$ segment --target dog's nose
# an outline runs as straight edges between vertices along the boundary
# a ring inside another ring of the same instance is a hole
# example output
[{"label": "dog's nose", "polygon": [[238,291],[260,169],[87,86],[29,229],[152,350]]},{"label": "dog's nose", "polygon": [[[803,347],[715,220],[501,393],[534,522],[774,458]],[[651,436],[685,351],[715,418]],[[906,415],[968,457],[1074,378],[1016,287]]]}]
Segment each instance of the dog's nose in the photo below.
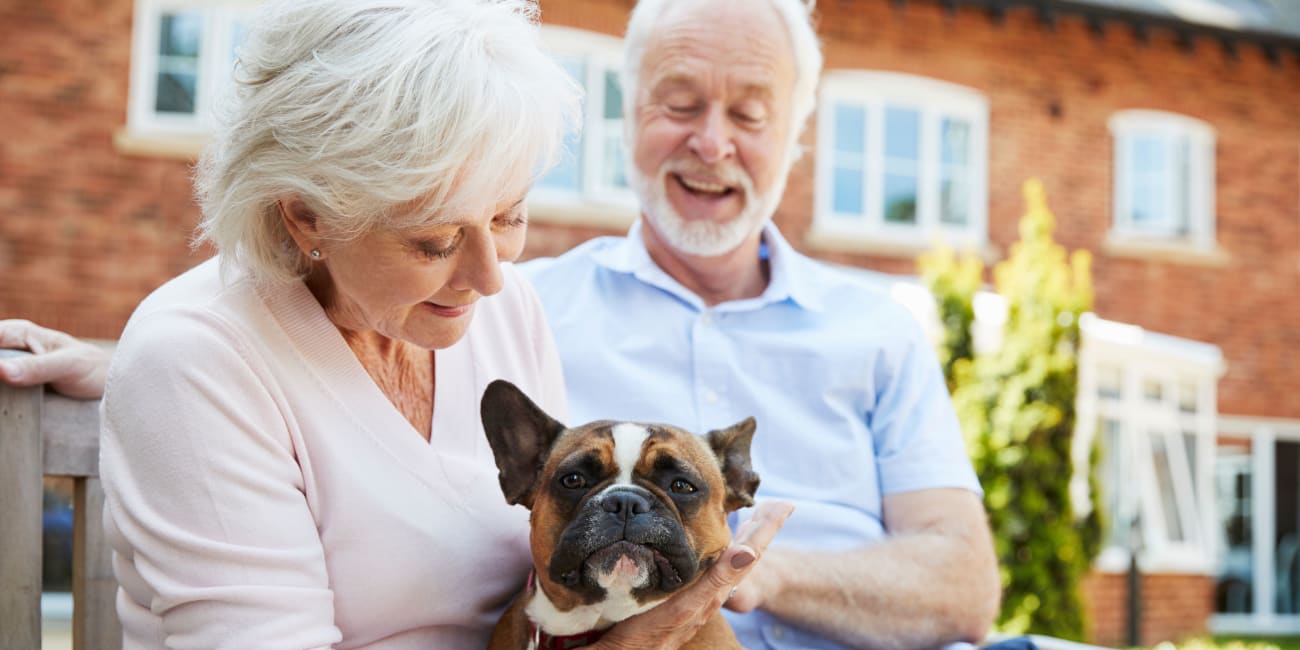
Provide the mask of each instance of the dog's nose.
[{"label": "dog's nose", "polygon": [[625,520],[649,512],[651,506],[649,500],[637,493],[629,491],[618,491],[606,495],[601,502],[602,508],[620,519]]}]

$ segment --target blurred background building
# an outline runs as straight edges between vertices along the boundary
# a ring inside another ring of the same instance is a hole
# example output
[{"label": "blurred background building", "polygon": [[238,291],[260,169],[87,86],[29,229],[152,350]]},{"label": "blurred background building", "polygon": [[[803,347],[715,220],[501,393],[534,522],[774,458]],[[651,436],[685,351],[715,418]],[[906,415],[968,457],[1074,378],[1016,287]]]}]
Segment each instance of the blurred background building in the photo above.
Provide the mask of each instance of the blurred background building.
[{"label": "blurred background building", "polygon": [[[1015,239],[1024,179],[1041,178],[1058,219],[1057,241],[1093,252],[1097,318],[1089,321],[1081,365],[1080,430],[1103,437],[1103,507],[1114,525],[1088,585],[1092,642],[1121,645],[1125,640],[1128,554],[1140,539],[1141,642],[1148,644],[1207,630],[1300,634],[1300,268],[1300,0],[821,0],[816,7],[826,60],[819,107],[775,220],[797,249],[830,262],[869,270],[883,283],[912,286],[916,256],[942,239],[995,262]],[[24,317],[89,338],[116,339],[133,308],[148,292],[211,254],[189,246],[198,213],[191,195],[191,167],[209,124],[209,105],[226,77],[254,2],[241,0],[47,0],[0,5],[0,317]],[[619,39],[633,0],[542,0],[545,39],[587,91],[584,129],[570,140],[569,155],[532,193],[528,257],[557,254],[592,236],[622,233],[638,215],[623,174]]]}]

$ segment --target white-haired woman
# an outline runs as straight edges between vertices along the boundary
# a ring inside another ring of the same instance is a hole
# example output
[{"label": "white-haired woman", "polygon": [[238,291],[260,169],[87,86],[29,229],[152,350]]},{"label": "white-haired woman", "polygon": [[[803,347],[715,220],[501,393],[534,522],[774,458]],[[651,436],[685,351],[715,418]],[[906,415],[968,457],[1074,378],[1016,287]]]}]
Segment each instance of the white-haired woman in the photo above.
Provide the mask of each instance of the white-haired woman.
[{"label": "white-haired woman", "polygon": [[[507,506],[496,488],[496,470],[479,422],[477,403],[485,384],[497,378],[511,379],[551,413],[565,413],[562,374],[535,295],[509,264],[524,246],[524,198],[534,177],[548,163],[576,106],[575,87],[538,48],[533,6],[520,0],[300,0],[272,5],[259,17],[240,52],[235,95],[199,165],[196,182],[203,215],[199,233],[220,255],[162,286],[139,306],[123,334],[108,373],[103,404],[102,474],[107,495],[106,521],[120,587],[118,606],[128,648],[483,648],[496,615],[522,585],[528,566],[526,511]],[[608,647],[673,645],[717,606],[744,572],[728,561],[672,604],[621,624],[600,643]],[[747,565],[757,549],[733,547],[726,559]]]}]

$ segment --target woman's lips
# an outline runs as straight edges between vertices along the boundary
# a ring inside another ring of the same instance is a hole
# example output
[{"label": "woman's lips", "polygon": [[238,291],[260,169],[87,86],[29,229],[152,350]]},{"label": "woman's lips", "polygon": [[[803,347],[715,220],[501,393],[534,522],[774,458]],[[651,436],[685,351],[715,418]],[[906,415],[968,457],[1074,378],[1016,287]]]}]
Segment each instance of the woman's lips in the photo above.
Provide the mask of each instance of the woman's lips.
[{"label": "woman's lips", "polygon": [[454,318],[462,316],[469,312],[472,308],[474,303],[469,303],[453,306],[443,305],[431,302],[425,302],[424,305],[432,312],[436,315],[447,318]]}]

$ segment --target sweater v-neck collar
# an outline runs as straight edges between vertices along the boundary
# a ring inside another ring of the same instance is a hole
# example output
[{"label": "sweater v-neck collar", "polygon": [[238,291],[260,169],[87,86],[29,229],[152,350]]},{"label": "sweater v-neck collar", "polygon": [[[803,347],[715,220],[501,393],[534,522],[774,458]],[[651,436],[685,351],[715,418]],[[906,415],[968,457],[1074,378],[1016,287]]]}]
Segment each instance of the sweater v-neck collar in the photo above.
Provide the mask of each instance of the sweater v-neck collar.
[{"label": "sweater v-neck collar", "polygon": [[426,480],[429,467],[429,457],[438,441],[440,412],[450,399],[459,399],[449,378],[464,373],[459,369],[463,356],[457,348],[466,343],[464,339],[450,348],[434,351],[434,371],[433,418],[430,441],[426,441],[375,383],[318,302],[303,283],[297,282],[287,286],[263,289],[259,293],[291,342],[300,353],[308,371],[320,381],[322,389],[353,417],[358,428],[365,431],[407,467]]}]

